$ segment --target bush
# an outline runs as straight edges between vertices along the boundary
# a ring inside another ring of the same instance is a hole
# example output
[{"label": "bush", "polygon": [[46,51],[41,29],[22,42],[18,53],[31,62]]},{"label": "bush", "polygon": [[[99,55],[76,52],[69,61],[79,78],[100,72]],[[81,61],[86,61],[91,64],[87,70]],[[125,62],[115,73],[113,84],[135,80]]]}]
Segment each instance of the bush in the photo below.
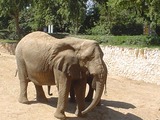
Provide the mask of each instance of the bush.
[{"label": "bush", "polygon": [[8,36],[9,32],[6,30],[0,30],[0,39],[6,39]]},{"label": "bush", "polygon": [[126,38],[124,44],[127,45],[134,45],[143,46],[147,46],[148,45],[147,38],[146,36],[126,36]]},{"label": "bush", "polygon": [[80,35],[76,37],[84,38],[88,39],[95,40],[99,43],[101,44],[101,43],[105,44],[114,45],[130,45],[139,46],[146,47],[151,46],[160,45],[160,37],[156,36],[147,36],[143,35],[135,36],[115,36],[99,35],[84,35],[80,36]]},{"label": "bush", "polygon": [[103,25],[98,25],[90,29],[86,30],[86,34],[95,35],[104,35],[108,33],[108,31],[107,31],[105,26]]},{"label": "bush", "polygon": [[160,45],[160,37],[156,36],[151,36],[153,35],[147,37],[148,41],[148,45]]},{"label": "bush", "polygon": [[6,39],[15,40],[16,39],[17,41],[18,37],[14,31],[10,31],[6,29],[7,30],[0,30],[0,39]]},{"label": "bush", "polygon": [[126,24],[128,25],[122,24],[117,24],[112,27],[110,31],[111,31],[111,34],[116,35],[139,35],[143,34],[143,25],[141,24],[131,23],[133,24]]}]

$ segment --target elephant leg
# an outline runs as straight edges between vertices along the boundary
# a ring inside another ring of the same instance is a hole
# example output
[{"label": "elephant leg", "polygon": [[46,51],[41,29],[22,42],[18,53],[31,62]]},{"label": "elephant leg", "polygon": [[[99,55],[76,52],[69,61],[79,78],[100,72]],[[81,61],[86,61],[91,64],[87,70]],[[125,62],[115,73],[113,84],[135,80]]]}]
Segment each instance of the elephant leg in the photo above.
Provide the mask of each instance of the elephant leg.
[{"label": "elephant leg", "polygon": [[80,80],[82,81],[75,81],[74,86],[75,93],[76,97],[77,107],[75,114],[80,117],[83,117],[81,113],[81,110],[82,112],[85,108],[85,96],[86,82],[85,80]]},{"label": "elephant leg", "polygon": [[74,86],[72,82],[70,90],[70,102],[74,102],[73,103],[77,100],[75,100],[75,95]]},{"label": "elephant leg", "polygon": [[36,97],[37,101],[44,103],[48,102],[48,101],[43,90],[42,86],[41,86],[34,84],[36,89]]},{"label": "elephant leg", "polygon": [[68,80],[64,73],[60,72],[61,71],[56,71],[55,73],[54,71],[55,78],[58,82],[57,81],[58,85],[57,84],[58,88],[58,92],[59,96],[58,99],[57,108],[55,113],[54,116],[59,119],[63,119],[67,116],[65,116],[65,112],[64,112],[66,108],[68,100],[68,97],[71,85],[71,80]]},{"label": "elephant leg", "polygon": [[18,58],[17,62],[18,66],[18,75],[20,82],[20,91],[19,102],[21,103],[28,104],[27,91],[28,84],[29,80],[26,78],[28,78],[26,70],[26,65],[25,67],[24,61],[20,61]]},{"label": "elephant leg", "polygon": [[20,78],[20,91],[19,102],[21,103],[28,104],[27,91],[28,84],[27,80],[23,80],[25,79],[21,80]]}]

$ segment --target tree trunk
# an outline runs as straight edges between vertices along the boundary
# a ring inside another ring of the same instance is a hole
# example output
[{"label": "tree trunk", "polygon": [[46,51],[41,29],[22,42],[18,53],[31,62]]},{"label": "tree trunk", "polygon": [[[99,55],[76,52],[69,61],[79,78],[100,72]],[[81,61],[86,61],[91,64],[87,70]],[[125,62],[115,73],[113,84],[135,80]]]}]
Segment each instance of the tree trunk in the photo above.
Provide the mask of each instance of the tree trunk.
[{"label": "tree trunk", "polygon": [[18,39],[22,38],[21,37],[20,32],[19,19],[19,14],[17,13],[14,17],[16,28],[16,34]]}]

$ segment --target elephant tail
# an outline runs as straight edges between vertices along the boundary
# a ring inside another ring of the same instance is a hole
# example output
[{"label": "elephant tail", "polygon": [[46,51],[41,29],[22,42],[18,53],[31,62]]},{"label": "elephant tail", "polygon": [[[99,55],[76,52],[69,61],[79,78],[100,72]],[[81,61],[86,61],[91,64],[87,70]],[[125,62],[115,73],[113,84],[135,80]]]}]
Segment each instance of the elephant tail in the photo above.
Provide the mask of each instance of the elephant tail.
[{"label": "elephant tail", "polygon": [[51,96],[54,94],[50,93],[51,86],[49,84],[48,86],[48,95]]}]

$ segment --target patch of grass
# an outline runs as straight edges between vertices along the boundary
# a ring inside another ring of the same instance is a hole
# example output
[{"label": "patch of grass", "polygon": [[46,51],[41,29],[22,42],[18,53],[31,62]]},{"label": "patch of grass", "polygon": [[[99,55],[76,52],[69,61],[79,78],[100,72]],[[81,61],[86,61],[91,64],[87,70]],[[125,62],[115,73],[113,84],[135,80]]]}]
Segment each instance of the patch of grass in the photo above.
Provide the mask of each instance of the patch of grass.
[{"label": "patch of grass", "polygon": [[75,37],[88,39],[95,40],[99,43],[105,45],[121,46],[124,47],[139,48],[145,48],[143,47],[152,48],[160,48],[160,37],[156,36],[148,36],[144,35],[130,36],[116,36],[100,35],[76,35],[78,36],[73,36]]},{"label": "patch of grass", "polygon": [[18,41],[19,40],[14,40],[4,39],[0,39],[0,43],[17,43]]}]

